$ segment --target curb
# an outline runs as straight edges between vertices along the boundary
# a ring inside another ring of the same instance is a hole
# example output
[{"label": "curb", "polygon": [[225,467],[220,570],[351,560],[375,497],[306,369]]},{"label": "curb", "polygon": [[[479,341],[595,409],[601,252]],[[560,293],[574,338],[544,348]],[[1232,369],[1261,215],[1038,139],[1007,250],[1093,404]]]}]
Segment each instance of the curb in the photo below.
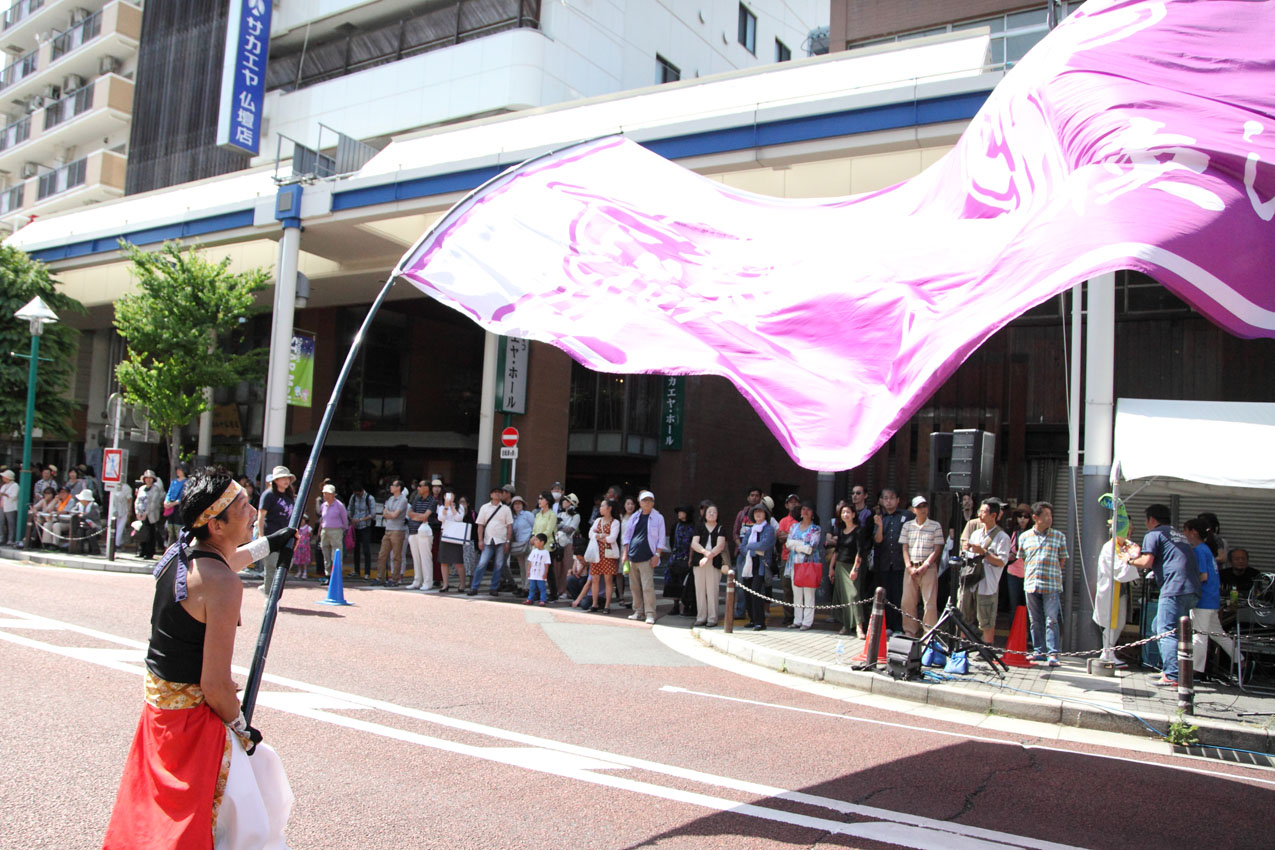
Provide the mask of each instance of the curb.
[{"label": "curb", "polygon": [[153,561],[150,565],[118,561],[108,561],[104,557],[76,556],[57,551],[20,549],[7,546],[0,548],[0,557],[16,561],[55,567],[95,570],[99,571],[138,574],[150,574],[153,570]]},{"label": "curb", "polygon": [[[1002,692],[990,692],[941,683],[899,681],[880,673],[855,670],[844,665],[828,664],[760,647],[718,630],[708,631],[696,626],[691,630],[694,637],[712,649],[770,669],[867,693],[980,714],[993,713],[1019,719],[1049,723],[1076,728],[1154,738],[1146,726],[1131,714],[1067,700]],[[1189,722],[1198,727],[1198,735],[1204,747],[1226,747],[1275,754],[1275,737],[1264,728],[1238,722],[1194,716]],[[1141,717],[1154,726],[1166,728],[1178,718],[1149,712]]]}]

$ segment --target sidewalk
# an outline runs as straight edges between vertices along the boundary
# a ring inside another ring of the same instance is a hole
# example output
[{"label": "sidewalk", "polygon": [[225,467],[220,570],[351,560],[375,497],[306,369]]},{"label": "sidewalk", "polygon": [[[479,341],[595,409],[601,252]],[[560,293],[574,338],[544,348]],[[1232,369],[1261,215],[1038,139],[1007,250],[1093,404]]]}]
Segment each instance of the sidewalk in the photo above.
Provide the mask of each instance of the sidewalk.
[{"label": "sidewalk", "polygon": [[[864,641],[817,629],[805,632],[772,627],[763,632],[740,630],[728,635],[720,628],[693,628],[693,634],[706,645],[761,666],[835,685],[936,706],[1077,727],[1151,737],[1147,724],[1162,732],[1177,719],[1177,690],[1153,687],[1146,671],[1132,669],[1118,670],[1115,678],[1089,675],[1084,659],[1064,658],[1062,667],[1050,668],[1040,663],[1028,668],[1011,667],[1001,681],[986,663],[972,663],[970,675],[958,676],[943,673],[941,668],[928,668],[924,682],[896,681],[883,673],[852,670],[853,658],[863,650]],[[1198,728],[1199,741],[1207,748],[1219,746],[1275,754],[1275,697],[1253,694],[1209,682],[1195,684],[1195,716],[1185,720]],[[1254,757],[1222,753],[1229,760],[1249,760]],[[884,671],[883,658],[877,670]]]}]

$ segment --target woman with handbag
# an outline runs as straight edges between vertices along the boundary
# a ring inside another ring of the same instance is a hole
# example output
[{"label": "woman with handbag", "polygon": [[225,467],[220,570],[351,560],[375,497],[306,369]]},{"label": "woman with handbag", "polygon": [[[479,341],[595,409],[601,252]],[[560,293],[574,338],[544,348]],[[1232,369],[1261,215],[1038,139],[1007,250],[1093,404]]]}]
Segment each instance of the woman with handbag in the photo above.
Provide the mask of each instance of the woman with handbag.
[{"label": "woman with handbag", "polygon": [[800,521],[790,529],[786,543],[789,554],[788,562],[785,566],[785,575],[791,576],[794,595],[794,621],[789,627],[807,631],[813,626],[817,590],[824,579],[823,558],[823,535],[812,505],[803,502],[800,508]]},{"label": "woman with handbag", "polygon": [[457,589],[463,592],[467,587],[464,557],[464,543],[467,537],[467,530],[465,517],[460,507],[456,505],[454,492],[445,492],[443,504],[439,507],[438,514],[440,522],[439,567],[441,575],[440,594],[449,591],[449,582],[453,566],[456,568],[458,577]]},{"label": "woman with handbag", "polygon": [[860,640],[865,639],[866,613],[860,604],[865,594],[865,585],[871,541],[871,537],[860,524],[858,516],[852,505],[846,504],[841,508],[840,519],[834,526],[834,548],[829,570],[833,574],[839,602],[847,606],[840,611],[842,627],[839,635],[849,635],[852,631]]},{"label": "woman with handbag", "polygon": [[565,596],[567,572],[574,560],[574,541],[582,520],[578,512],[579,499],[573,492],[562,497],[557,514],[558,524],[556,535],[557,550],[554,554],[554,569],[557,591]]},{"label": "woman with handbag", "polygon": [[754,592],[743,592],[746,597],[745,608],[753,630],[757,631],[766,630],[766,616],[769,603],[762,597],[769,594],[769,581],[774,569],[776,532],[770,521],[770,511],[763,502],[751,507],[748,516],[751,524],[742,525],[740,545],[736,560],[736,576]]},{"label": "woman with handbag", "polygon": [[693,578],[696,596],[696,619],[693,625],[698,626],[715,627],[717,623],[717,606],[721,577],[727,570],[727,546],[728,536],[718,519],[719,511],[716,505],[710,502],[703,507],[703,520],[695,530],[690,546],[693,556]]},{"label": "woman with handbag", "polygon": [[1021,503],[1013,511],[1013,526],[1011,530],[1009,563],[1006,570],[1009,599],[1009,620],[1012,625],[1017,607],[1027,604],[1024,585],[1025,563],[1019,550],[1018,543],[1020,535],[1033,525],[1030,507]]},{"label": "woman with handbag", "polygon": [[621,524],[616,517],[620,505],[613,499],[604,499],[599,506],[599,516],[592,525],[589,532],[590,542],[584,557],[589,566],[589,589],[593,603],[590,611],[609,614],[613,581],[618,572],[618,558],[620,553],[618,542]]},{"label": "woman with handbag", "polygon": [[680,506],[675,509],[676,521],[670,535],[670,561],[665,575],[662,597],[674,599],[674,603],[670,615],[682,616],[682,604],[685,583],[690,577],[690,545],[694,535],[694,526],[688,521],[694,510],[689,506]]}]

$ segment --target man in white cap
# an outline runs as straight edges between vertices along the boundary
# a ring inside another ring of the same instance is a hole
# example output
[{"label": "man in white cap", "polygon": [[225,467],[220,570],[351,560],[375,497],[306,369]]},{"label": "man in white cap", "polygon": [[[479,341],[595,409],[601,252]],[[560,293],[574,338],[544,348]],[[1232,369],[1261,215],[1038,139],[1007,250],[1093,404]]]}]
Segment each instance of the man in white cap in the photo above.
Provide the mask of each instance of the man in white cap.
[{"label": "man in white cap", "polygon": [[[295,478],[286,466],[279,465],[274,467],[268,479],[268,487],[258,501],[256,519],[257,538],[264,538],[290,525],[295,504],[295,494],[292,487]],[[261,588],[262,592],[268,594],[274,581],[279,555],[279,551],[271,551],[260,563],[264,578]]]},{"label": "man in white cap", "polygon": [[331,484],[325,484],[322,489],[322,504],[320,510],[320,544],[328,569],[329,579],[337,570],[335,556],[337,552],[343,552],[346,529],[349,525],[348,513],[343,503],[336,498],[336,487]]},{"label": "man in white cap", "polygon": [[19,493],[19,489],[15,479],[15,473],[9,468],[0,473],[0,478],[3,482],[0,486],[0,513],[3,519],[3,529],[0,529],[0,542],[19,543],[21,536],[17,526],[17,504]]},{"label": "man in white cap", "polygon": [[910,637],[920,637],[920,630],[916,619],[918,600],[924,603],[924,623],[927,630],[937,623],[938,611],[938,570],[944,539],[942,528],[936,521],[929,519],[929,507],[927,498],[918,494],[910,503],[916,519],[904,524],[899,536],[904,564],[904,584],[901,607],[904,613],[903,629]]},{"label": "man in white cap", "polygon": [[655,624],[657,610],[657,599],[654,588],[654,574],[660,563],[660,550],[668,551],[664,519],[658,511],[654,510],[655,498],[650,490],[642,490],[639,495],[640,510],[633,514],[623,528],[621,562],[628,561],[630,565],[634,612],[628,619],[638,620],[644,618],[647,624]]},{"label": "man in white cap", "polygon": [[408,544],[413,563],[414,577],[408,589],[432,590],[434,585],[433,570],[433,545],[435,537],[431,524],[438,511],[438,500],[432,495],[431,488],[437,486],[441,490],[443,482],[439,479],[432,479],[439,482],[435,485],[422,478],[417,484],[416,492],[410,501],[407,514],[408,524]]}]

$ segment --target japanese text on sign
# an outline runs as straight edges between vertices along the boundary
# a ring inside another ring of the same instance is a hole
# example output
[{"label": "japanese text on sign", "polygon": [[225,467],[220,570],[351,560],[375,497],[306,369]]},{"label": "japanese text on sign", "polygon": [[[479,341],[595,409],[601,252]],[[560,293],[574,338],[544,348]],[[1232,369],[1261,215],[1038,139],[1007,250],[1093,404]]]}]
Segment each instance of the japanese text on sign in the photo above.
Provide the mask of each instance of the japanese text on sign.
[{"label": "japanese text on sign", "polygon": [[684,413],[685,378],[681,376],[670,376],[664,378],[662,382],[663,395],[662,400],[661,429],[660,450],[682,450],[682,432]]},{"label": "japanese text on sign", "polygon": [[529,354],[529,340],[513,337],[506,337],[499,351],[498,360],[497,398],[496,409],[501,412],[515,414],[526,414],[526,395]]},{"label": "japanese text on sign", "polygon": [[217,140],[219,146],[253,155],[259,154],[266,65],[269,42],[271,10],[271,0],[230,0],[223,68]]}]

